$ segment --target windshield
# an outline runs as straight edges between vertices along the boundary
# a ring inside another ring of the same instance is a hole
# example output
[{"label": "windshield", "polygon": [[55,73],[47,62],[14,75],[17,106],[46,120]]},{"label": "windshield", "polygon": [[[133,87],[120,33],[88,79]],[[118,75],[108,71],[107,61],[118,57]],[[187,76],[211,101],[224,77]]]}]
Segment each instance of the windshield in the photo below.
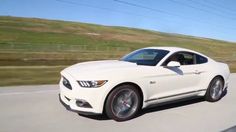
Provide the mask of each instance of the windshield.
[{"label": "windshield", "polygon": [[130,54],[127,55],[120,59],[123,61],[125,61],[135,63],[138,65],[142,65],[153,66],[157,65],[162,58],[170,52],[166,50],[154,49],[141,49],[130,53]]}]

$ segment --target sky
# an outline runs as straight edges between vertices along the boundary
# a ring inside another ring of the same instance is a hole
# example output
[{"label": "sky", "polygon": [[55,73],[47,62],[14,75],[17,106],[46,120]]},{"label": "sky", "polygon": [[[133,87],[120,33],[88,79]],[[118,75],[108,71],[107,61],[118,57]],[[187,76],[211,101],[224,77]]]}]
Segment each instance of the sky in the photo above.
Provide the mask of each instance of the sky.
[{"label": "sky", "polygon": [[236,0],[0,0],[0,16],[7,16],[30,17],[39,18],[52,19],[90,23],[114,26],[121,26],[130,27],[153,30],[162,32],[182,34],[194,36],[218,39],[227,41],[236,42]]}]

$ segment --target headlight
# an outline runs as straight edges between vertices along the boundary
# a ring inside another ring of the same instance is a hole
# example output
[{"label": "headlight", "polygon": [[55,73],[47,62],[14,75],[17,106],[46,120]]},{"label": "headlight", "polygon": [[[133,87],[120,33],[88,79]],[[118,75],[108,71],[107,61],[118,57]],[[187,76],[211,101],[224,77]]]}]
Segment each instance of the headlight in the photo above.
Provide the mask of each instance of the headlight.
[{"label": "headlight", "polygon": [[69,89],[72,89],[70,82],[64,77],[61,77],[64,79],[62,81],[63,85]]},{"label": "headlight", "polygon": [[88,88],[95,88],[103,86],[107,81],[108,80],[94,80],[92,81],[78,81],[78,82],[81,87]]}]

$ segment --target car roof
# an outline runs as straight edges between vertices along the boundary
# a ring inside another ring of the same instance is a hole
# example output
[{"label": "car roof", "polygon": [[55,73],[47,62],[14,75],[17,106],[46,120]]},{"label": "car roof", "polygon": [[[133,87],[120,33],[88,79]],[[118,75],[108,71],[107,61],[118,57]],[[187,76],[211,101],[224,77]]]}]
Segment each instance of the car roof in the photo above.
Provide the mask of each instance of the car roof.
[{"label": "car roof", "polygon": [[183,51],[196,52],[189,49],[182,48],[178,47],[147,47],[143,49],[158,49],[167,50],[171,52]]},{"label": "car roof", "polygon": [[177,47],[147,47],[142,49],[157,49],[166,50],[170,51],[171,54],[175,52],[182,51],[190,52],[198,54],[203,56],[207,58],[209,58],[209,57],[203,54],[196,51],[194,51],[189,49]]},{"label": "car roof", "polygon": [[193,51],[188,49],[177,47],[147,47],[143,49],[158,49],[167,50],[172,52],[181,51]]}]

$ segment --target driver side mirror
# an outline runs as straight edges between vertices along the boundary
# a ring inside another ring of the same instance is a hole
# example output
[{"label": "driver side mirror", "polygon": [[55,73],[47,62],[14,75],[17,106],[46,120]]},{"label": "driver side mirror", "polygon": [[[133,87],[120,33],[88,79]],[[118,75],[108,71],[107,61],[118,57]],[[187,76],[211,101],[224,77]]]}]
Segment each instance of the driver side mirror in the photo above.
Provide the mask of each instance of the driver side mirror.
[{"label": "driver side mirror", "polygon": [[180,63],[176,61],[170,61],[167,65],[167,67],[180,67]]}]

